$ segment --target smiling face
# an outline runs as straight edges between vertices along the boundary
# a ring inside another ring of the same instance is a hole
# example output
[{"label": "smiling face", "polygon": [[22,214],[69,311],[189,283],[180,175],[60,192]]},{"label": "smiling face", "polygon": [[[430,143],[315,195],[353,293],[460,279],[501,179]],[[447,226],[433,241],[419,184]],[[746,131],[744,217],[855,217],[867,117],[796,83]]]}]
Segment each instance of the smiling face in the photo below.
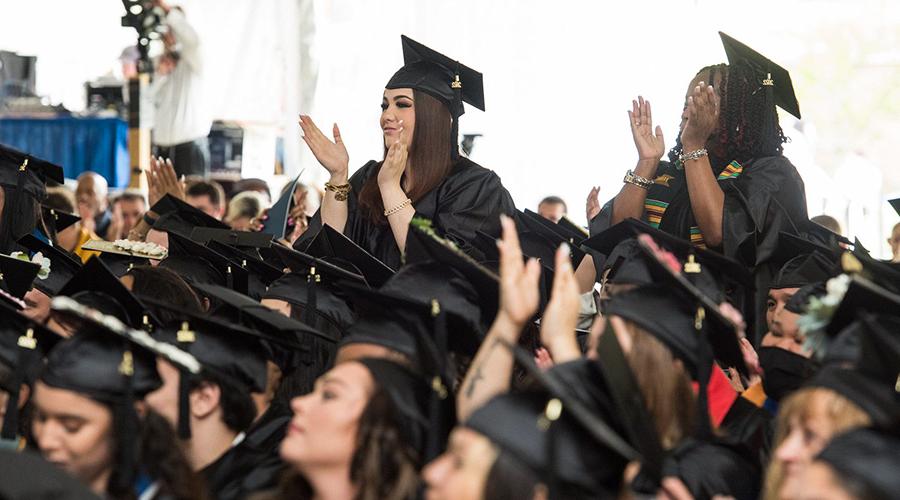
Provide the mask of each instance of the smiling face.
[{"label": "smiling face", "polygon": [[398,89],[385,89],[381,106],[382,110],[380,124],[383,134],[385,148],[388,148],[400,138],[400,128],[403,127],[403,144],[409,149],[411,144],[415,125],[415,99],[413,90],[409,88],[402,88]]},{"label": "smiling face", "polygon": [[318,469],[348,468],[355,452],[359,420],[374,390],[374,381],[368,370],[358,362],[347,362],[336,366],[317,380],[312,393],[292,400],[291,405],[294,415],[280,449],[282,459],[306,475]]},{"label": "smiling face", "polygon": [[35,386],[34,404],[35,414],[32,423],[32,430],[39,449],[44,459],[58,466],[87,485],[96,493],[104,493],[112,469],[113,459],[113,422],[112,413],[108,407],[73,391],[54,388],[38,381]]}]

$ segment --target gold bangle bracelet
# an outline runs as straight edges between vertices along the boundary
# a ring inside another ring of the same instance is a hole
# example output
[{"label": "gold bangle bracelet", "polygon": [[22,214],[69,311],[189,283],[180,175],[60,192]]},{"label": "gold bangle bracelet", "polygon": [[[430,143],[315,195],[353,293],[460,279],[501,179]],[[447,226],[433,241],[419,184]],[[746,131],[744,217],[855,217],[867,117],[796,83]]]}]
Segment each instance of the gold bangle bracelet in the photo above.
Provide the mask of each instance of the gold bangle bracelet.
[{"label": "gold bangle bracelet", "polygon": [[346,183],[341,185],[336,185],[326,182],[325,185],[325,189],[334,193],[335,200],[340,201],[346,201],[348,197],[351,187],[350,183]]},{"label": "gold bangle bracelet", "polygon": [[390,209],[386,209],[384,212],[384,216],[388,217],[395,214],[399,212],[412,203],[411,199],[407,198],[407,199],[398,205]]}]

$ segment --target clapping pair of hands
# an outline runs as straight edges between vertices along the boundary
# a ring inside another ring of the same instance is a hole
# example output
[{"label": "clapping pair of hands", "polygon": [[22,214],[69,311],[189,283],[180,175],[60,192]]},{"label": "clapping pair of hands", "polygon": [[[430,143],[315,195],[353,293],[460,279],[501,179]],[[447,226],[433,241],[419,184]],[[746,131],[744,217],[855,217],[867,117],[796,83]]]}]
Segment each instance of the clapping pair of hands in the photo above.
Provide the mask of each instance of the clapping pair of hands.
[{"label": "clapping pair of hands", "polygon": [[[349,161],[349,156],[337,123],[333,125],[332,133],[333,139],[329,139],[317,126],[308,115],[301,115],[299,123],[303,133],[302,138],[318,161],[330,174],[332,183],[345,183],[348,177]],[[407,166],[408,150],[404,142],[404,134],[403,123],[401,119],[399,138],[389,148],[377,178],[379,187],[383,190],[387,187],[399,187],[402,176]]]},{"label": "clapping pair of hands", "polygon": [[[546,349],[540,349],[535,353],[538,364],[545,369],[554,364],[576,358],[580,355],[575,335],[580,307],[580,294],[569,255],[568,244],[562,244],[555,254],[554,278],[550,300],[541,318],[540,340]],[[541,267],[537,259],[524,260],[514,221],[503,214],[501,218],[502,237],[497,243],[500,255],[500,306],[499,315],[516,327],[518,333],[533,318],[538,309],[540,301],[539,286]]]}]

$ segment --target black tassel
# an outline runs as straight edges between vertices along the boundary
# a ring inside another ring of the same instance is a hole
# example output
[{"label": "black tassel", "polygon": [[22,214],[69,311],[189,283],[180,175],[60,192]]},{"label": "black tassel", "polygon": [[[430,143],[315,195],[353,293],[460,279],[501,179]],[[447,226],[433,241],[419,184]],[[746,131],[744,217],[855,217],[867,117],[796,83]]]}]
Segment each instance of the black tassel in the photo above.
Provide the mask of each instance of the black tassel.
[{"label": "black tassel", "polygon": [[451,131],[451,156],[454,161],[459,158],[459,152],[458,127],[459,117],[463,114],[462,91],[462,84],[459,78],[459,65],[457,61],[457,66],[455,74],[455,80],[450,84],[454,95],[451,107],[451,113],[453,116]]},{"label": "black tassel", "polygon": [[125,391],[124,398],[120,400],[114,405],[114,410],[118,413],[116,434],[120,437],[118,462],[120,472],[116,477],[116,491],[129,491],[133,489],[137,472],[138,461],[136,456],[137,452],[138,428],[138,417],[134,405],[134,390],[133,383],[134,369],[133,356],[131,350],[125,350],[119,371],[125,378]]},{"label": "black tassel", "polygon": [[307,295],[306,300],[306,305],[303,311],[302,322],[308,325],[314,325],[315,321],[315,314],[317,311],[317,284],[320,280],[320,276],[316,272],[315,266],[311,266],[308,273],[306,291]]},{"label": "black tassel", "polygon": [[232,270],[230,264],[226,269],[226,284],[228,289],[234,290],[234,282]]},{"label": "black tassel", "polygon": [[11,382],[2,430],[0,433],[0,439],[5,440],[16,440],[18,433],[18,423],[19,412],[18,403],[20,395],[21,386],[25,379],[26,372],[28,367],[32,361],[32,356],[33,350],[27,349],[20,349],[20,351]]},{"label": "black tassel", "polygon": [[763,124],[762,122],[761,138],[767,151],[776,145],[770,143],[776,136],[777,111],[775,103],[774,83],[769,73],[762,82],[764,91]]},{"label": "black tassel", "polygon": [[179,409],[177,426],[178,438],[185,440],[191,438],[190,412],[189,389],[189,375],[186,371],[182,370],[180,374],[179,385],[179,394],[178,399]]}]

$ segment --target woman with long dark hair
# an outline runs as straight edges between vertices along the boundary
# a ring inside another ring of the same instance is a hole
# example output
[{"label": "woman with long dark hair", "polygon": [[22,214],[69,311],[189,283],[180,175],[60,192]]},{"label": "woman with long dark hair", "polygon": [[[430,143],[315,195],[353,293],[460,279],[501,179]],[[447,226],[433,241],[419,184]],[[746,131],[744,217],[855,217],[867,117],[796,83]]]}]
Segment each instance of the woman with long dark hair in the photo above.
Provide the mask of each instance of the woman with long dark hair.
[{"label": "woman with long dark hair", "polygon": [[309,238],[316,234],[323,223],[333,227],[393,268],[399,267],[401,251],[405,248],[408,225],[415,215],[432,220],[436,231],[468,252],[472,250],[466,242],[471,241],[478,230],[499,236],[499,214],[514,211],[513,201],[496,174],[459,155],[457,139],[458,121],[463,112],[463,102],[484,110],[482,75],[404,36],[402,40],[405,64],[386,85],[381,106],[380,126],[383,132],[385,155],[383,162],[370,161],[348,179],[349,157],[336,124],[333,128],[334,142],[324,135],[308,115],[300,117],[304,140],[330,175],[320,212],[310,221],[310,230],[298,241],[301,249]]},{"label": "woman with long dark hair", "polygon": [[755,342],[765,333],[764,308],[769,283],[777,269],[771,259],[777,247],[779,230],[796,234],[809,228],[803,182],[792,163],[783,155],[784,135],[778,121],[776,106],[799,118],[800,112],[788,71],[725,34],[720,34],[730,63],[702,68],[692,80],[687,91],[679,134],[666,162],[660,160],[665,152],[662,129],[653,125],[650,102],[639,96],[629,114],[632,133],[639,156],[636,168],[627,172],[622,189],[591,222],[592,235],[627,218],[641,219],[666,232],[692,242],[696,246],[717,250],[754,270],[757,298],[739,306],[756,333]]},{"label": "woman with long dark hair", "polygon": [[318,379],[314,392],[291,401],[294,416],[281,447],[281,457],[292,469],[284,478],[278,491],[260,498],[295,499],[327,498],[350,500],[405,500],[415,498],[419,487],[418,472],[424,461],[423,451],[427,433],[432,431],[425,416],[429,387],[415,374],[403,366],[384,359],[365,358],[340,364]]},{"label": "woman with long dark hair", "polygon": [[23,236],[30,233],[43,224],[41,219],[40,204],[46,197],[46,182],[50,180],[60,183],[64,182],[63,171],[61,167],[0,144],[0,253],[8,254],[18,249],[17,240]]},{"label": "woman with long dark hair", "polygon": [[206,499],[201,482],[192,471],[172,428],[163,417],[149,409],[142,401],[145,395],[161,385],[155,354],[99,328],[80,324],[74,337],[59,344],[49,354],[46,367],[35,385],[32,430],[34,442],[44,459],[58,466],[90,487],[94,493],[109,499]]}]

